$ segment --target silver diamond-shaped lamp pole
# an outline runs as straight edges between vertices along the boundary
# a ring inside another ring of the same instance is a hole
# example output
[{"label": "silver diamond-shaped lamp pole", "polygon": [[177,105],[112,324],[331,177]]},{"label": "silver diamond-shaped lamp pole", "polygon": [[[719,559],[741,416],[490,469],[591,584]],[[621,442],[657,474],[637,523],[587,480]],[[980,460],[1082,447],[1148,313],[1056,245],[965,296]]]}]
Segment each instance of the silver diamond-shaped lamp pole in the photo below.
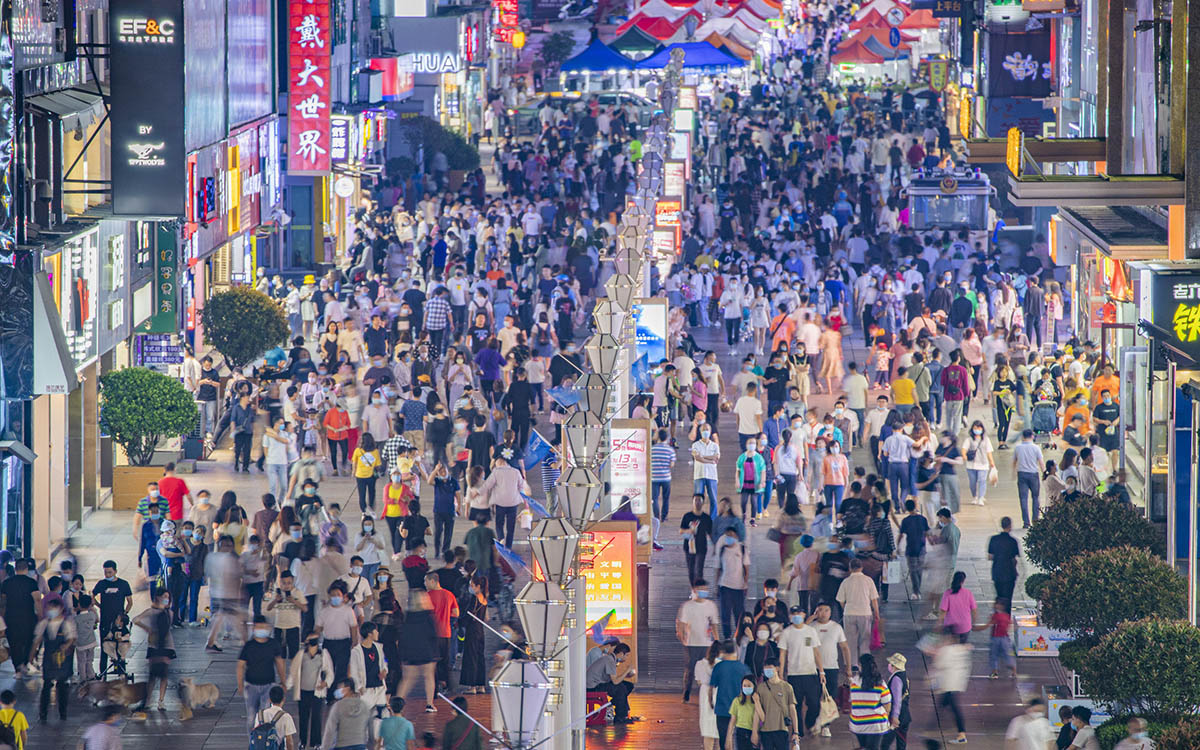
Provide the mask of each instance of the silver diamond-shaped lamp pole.
[{"label": "silver diamond-shaped lamp pole", "polygon": [[605,425],[600,415],[587,411],[577,411],[569,416],[563,427],[564,439],[568,446],[572,457],[577,466],[590,466],[598,459],[600,448],[603,438]]},{"label": "silver diamond-shaped lamp pole", "polygon": [[572,569],[580,538],[579,532],[563,517],[552,517],[543,519],[534,525],[528,537],[533,557],[548,580],[563,585],[572,575]]},{"label": "silver diamond-shaped lamp pole", "polygon": [[609,278],[605,283],[605,289],[608,297],[621,311],[630,312],[638,293],[638,283],[627,274],[618,273]]},{"label": "silver diamond-shaped lamp pole", "polygon": [[494,705],[500,719],[501,729],[510,750],[527,750],[536,743],[539,731],[543,725],[543,714],[552,689],[552,683],[541,666],[534,661],[522,660],[513,660],[506,663],[490,682]]},{"label": "silver diamond-shaped lamp pole", "polygon": [[557,651],[564,623],[568,613],[569,605],[565,592],[558,584],[552,581],[530,581],[521,591],[514,600],[531,655],[540,660],[546,660]]},{"label": "silver diamond-shaped lamp pole", "polygon": [[582,528],[589,520],[603,492],[603,485],[599,476],[591,469],[576,465],[560,475],[557,485],[560,506],[568,522],[575,528]]},{"label": "silver diamond-shaped lamp pole", "polygon": [[585,342],[584,349],[591,367],[594,372],[612,376],[615,370],[620,351],[620,344],[614,336],[606,333],[596,333]]},{"label": "silver diamond-shaped lamp pole", "polygon": [[611,389],[609,378],[595,371],[581,377],[575,385],[576,392],[582,394],[583,399],[579,406],[581,410],[597,415],[603,419],[608,406],[608,402]]}]

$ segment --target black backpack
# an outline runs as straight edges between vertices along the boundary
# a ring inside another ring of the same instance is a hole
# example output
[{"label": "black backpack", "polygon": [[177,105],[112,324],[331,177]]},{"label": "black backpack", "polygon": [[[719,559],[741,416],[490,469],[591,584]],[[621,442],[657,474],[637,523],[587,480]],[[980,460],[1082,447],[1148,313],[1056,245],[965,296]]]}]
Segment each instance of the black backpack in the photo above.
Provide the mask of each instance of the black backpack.
[{"label": "black backpack", "polygon": [[[261,721],[251,730],[249,740],[249,750],[278,750],[281,746],[281,739],[276,730],[276,724],[283,714],[282,710],[276,715],[275,719],[269,722]],[[261,713],[255,718],[261,718]]]}]

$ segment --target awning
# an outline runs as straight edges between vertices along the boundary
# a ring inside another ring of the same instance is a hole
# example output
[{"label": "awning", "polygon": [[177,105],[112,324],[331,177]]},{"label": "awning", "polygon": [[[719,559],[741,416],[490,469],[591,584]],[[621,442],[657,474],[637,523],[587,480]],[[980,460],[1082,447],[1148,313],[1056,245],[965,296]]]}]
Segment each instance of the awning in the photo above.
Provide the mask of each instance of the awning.
[{"label": "awning", "polygon": [[45,274],[37,273],[35,277],[33,321],[34,325],[34,394],[65,394],[74,390],[78,385],[74,361],[71,356],[62,326],[60,313],[53,299],[53,292]]},{"label": "awning", "polygon": [[24,102],[60,119],[65,130],[73,130],[78,127],[86,129],[104,116],[103,97],[95,91],[86,91],[79,89],[68,89],[40,95],[25,97]]},{"label": "awning", "polygon": [[1114,259],[1129,260],[1143,260],[1164,259],[1168,258],[1168,230],[1148,209],[1129,206],[1078,206],[1058,209],[1060,218],[1069,224],[1094,245]]}]

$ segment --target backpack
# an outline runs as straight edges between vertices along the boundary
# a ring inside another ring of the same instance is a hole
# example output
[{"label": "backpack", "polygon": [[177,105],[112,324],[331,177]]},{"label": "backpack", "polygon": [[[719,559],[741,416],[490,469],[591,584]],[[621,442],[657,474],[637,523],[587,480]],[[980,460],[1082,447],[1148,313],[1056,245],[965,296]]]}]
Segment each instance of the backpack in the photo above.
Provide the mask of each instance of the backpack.
[{"label": "backpack", "polygon": [[0,745],[7,745],[15,748],[17,744],[16,734],[12,724],[15,723],[16,711],[7,723],[0,721]]},{"label": "backpack", "polygon": [[550,339],[548,331],[548,327],[539,327],[537,338],[537,344],[544,346],[550,344]]},{"label": "backpack", "polygon": [[[278,750],[281,746],[281,739],[276,730],[276,724],[283,714],[281,710],[271,722],[259,721],[251,731],[249,741],[249,750]],[[262,711],[255,719],[261,719]]]}]

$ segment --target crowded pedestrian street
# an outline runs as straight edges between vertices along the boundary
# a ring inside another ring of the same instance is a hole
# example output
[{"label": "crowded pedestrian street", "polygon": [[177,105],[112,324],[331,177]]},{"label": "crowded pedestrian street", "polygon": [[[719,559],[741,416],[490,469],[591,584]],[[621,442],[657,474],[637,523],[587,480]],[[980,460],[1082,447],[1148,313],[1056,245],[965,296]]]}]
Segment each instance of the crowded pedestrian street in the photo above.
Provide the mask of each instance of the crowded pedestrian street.
[{"label": "crowded pedestrian street", "polygon": [[1200,257],[1200,210],[1188,171],[1200,169],[1184,112],[1200,106],[1188,49],[1200,14],[1167,3],[1117,9],[1112,0],[811,0],[493,0],[487,3],[305,0],[98,0],[82,4],[16,0],[0,7],[0,41],[11,71],[0,98],[0,328],[0,750],[485,750],[856,748],[860,750],[1200,750]]}]

